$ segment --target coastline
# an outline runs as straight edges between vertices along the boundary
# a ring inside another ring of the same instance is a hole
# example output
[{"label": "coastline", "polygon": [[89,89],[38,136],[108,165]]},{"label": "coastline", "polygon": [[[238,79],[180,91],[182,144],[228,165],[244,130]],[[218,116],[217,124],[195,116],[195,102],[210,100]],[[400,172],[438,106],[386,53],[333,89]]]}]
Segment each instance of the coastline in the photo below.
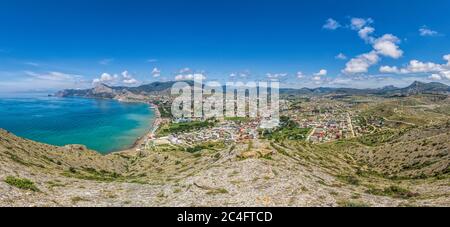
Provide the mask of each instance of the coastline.
[{"label": "coastline", "polygon": [[[139,101],[135,100],[131,101],[127,100],[113,99],[101,98],[99,99],[105,100],[109,100],[116,101],[122,103],[141,103],[147,106],[144,108],[149,108],[149,111],[154,111],[152,115],[145,119],[145,130],[140,133],[135,135],[135,138],[130,138],[129,144],[122,147],[118,147],[114,148],[108,152],[101,152],[101,147],[97,149],[88,148],[86,144],[78,143],[65,143],[60,145],[56,145],[51,143],[39,141],[24,137],[20,137],[22,138],[30,140],[37,142],[51,145],[61,147],[73,145],[82,145],[87,147],[87,149],[94,151],[99,154],[105,156],[110,154],[119,153],[126,151],[135,151],[143,147],[147,144],[148,140],[154,137],[155,133],[159,126],[162,121],[160,112],[158,106],[150,101],[140,100]],[[76,98],[95,99],[99,98],[82,97],[72,97]],[[66,97],[48,96],[44,96],[46,97],[71,98],[71,97]],[[29,97],[35,98],[36,96],[33,95]],[[45,97],[40,95],[39,97]]]},{"label": "coastline", "polygon": [[133,151],[139,151],[139,149],[141,149],[146,146],[147,142],[155,137],[155,134],[160,125],[162,121],[161,115],[159,110],[159,106],[151,102],[144,102],[149,105],[149,108],[154,109],[155,117],[149,132],[146,133],[142,136],[137,138],[133,145],[127,149],[121,150],[114,152],[110,152],[113,153],[119,153]]},{"label": "coastline", "polygon": [[149,105],[149,108],[154,110],[155,116],[155,117],[149,131],[148,131],[143,135],[137,138],[136,139],[134,143],[132,145],[125,149],[118,149],[117,151],[113,151],[106,154],[102,154],[101,152],[94,150],[96,152],[102,155],[108,155],[117,153],[130,152],[132,151],[135,152],[137,151],[147,144],[148,140],[149,140],[155,137],[156,130],[158,129],[162,121],[161,114],[159,110],[159,106],[153,103],[153,102],[134,100],[120,99],[122,98],[116,99],[118,98],[109,99],[111,98],[100,98],[102,99],[113,100],[124,103],[143,103]]}]

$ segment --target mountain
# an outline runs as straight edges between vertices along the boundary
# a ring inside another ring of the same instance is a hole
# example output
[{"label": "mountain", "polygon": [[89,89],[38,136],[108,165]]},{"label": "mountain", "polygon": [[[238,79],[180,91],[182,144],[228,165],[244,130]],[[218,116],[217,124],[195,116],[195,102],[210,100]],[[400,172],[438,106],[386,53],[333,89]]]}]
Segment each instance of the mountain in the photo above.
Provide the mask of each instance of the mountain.
[{"label": "mountain", "polygon": [[436,82],[428,83],[424,83],[416,81],[414,83],[407,87],[402,89],[400,89],[401,93],[407,95],[412,95],[428,93],[441,93],[450,92],[450,87],[444,84]]},{"label": "mountain", "polygon": [[171,87],[177,82],[154,82],[154,83],[143,85],[136,87],[111,86],[104,84],[100,84],[93,88],[87,89],[70,89],[57,92],[54,96],[61,97],[77,97],[100,98],[114,98],[119,99],[120,97],[124,97],[144,95],[152,95],[169,94]]},{"label": "mountain", "polygon": [[280,93],[286,95],[311,95],[315,94],[322,95],[336,94],[351,95],[368,95],[366,94],[385,96],[408,96],[420,94],[448,94],[450,91],[450,87],[444,84],[435,82],[429,83],[424,83],[416,81],[409,86],[405,88],[398,88],[392,85],[377,89],[366,89],[344,88],[336,88],[322,87],[310,89],[311,88],[291,89],[280,89]]},{"label": "mountain", "polygon": [[[428,83],[424,83],[416,81],[409,86],[404,88],[399,88],[392,86],[388,86],[377,89],[336,88],[325,87],[313,88],[300,88],[302,89],[284,88],[280,89],[280,94],[285,95],[327,95],[331,94],[352,95],[369,95],[367,94],[385,96],[408,96],[420,94],[446,94],[450,93],[450,87],[444,84],[436,82]],[[134,97],[148,95],[169,95],[171,87],[177,82],[171,81],[169,82],[155,82],[150,84],[142,85],[137,87],[109,86],[105,84],[101,84],[91,89],[79,90],[70,89],[61,91],[55,94],[55,96],[62,97],[78,97],[101,98],[112,98],[119,99],[127,97]],[[185,81],[192,86],[193,82]]]}]

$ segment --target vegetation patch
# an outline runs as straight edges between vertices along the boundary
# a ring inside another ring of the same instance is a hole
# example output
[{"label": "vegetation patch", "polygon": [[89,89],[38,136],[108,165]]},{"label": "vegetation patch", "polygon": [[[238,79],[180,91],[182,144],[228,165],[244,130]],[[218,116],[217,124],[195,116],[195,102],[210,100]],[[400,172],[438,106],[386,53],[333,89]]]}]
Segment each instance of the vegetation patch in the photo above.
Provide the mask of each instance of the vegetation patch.
[{"label": "vegetation patch", "polygon": [[67,185],[65,184],[60,183],[58,182],[50,181],[48,182],[47,183],[49,188],[60,187],[64,187]]},{"label": "vegetation patch", "polygon": [[287,151],[282,148],[278,146],[272,142],[270,143],[271,147],[272,147],[279,153],[288,157],[292,157],[288,154],[290,153],[285,152]]},{"label": "vegetation patch", "polygon": [[355,176],[351,175],[339,175],[337,178],[346,183],[353,185],[358,185],[360,184],[360,180]]},{"label": "vegetation patch", "polygon": [[342,200],[341,200],[337,202],[338,206],[341,207],[369,207],[371,206],[363,202],[359,201]]},{"label": "vegetation patch", "polygon": [[64,176],[74,178],[86,180],[98,181],[105,182],[110,182],[114,181],[123,180],[123,177],[119,174],[106,171],[102,170],[98,171],[92,168],[85,168],[83,172],[82,171],[78,171],[72,168],[70,168],[67,172],[63,173]]},{"label": "vegetation patch", "polygon": [[214,150],[221,149],[225,148],[225,144],[222,142],[204,142],[206,143],[199,144],[192,147],[189,147],[185,148],[185,151],[191,153],[196,153],[205,150]]},{"label": "vegetation patch", "polygon": [[153,103],[158,106],[158,109],[160,113],[162,118],[172,118],[171,105],[169,102],[165,103],[160,101],[154,101]]},{"label": "vegetation patch", "polygon": [[394,131],[388,130],[386,131],[379,132],[372,134],[363,136],[359,138],[358,137],[358,142],[367,146],[374,146],[388,142],[392,141],[395,137],[396,139],[396,134]]},{"label": "vegetation patch", "polygon": [[181,123],[173,123],[166,125],[160,129],[159,133],[157,134],[160,136],[167,136],[171,134],[183,133],[200,130],[205,128],[209,128],[214,126],[216,122],[212,120],[207,120],[209,121],[197,121]]},{"label": "vegetation patch", "polygon": [[382,189],[372,188],[369,189],[365,192],[374,195],[383,196],[387,196],[395,198],[406,199],[407,199],[418,196],[418,193],[415,193],[403,188],[399,186],[391,186],[381,190]]},{"label": "vegetation patch", "polygon": [[264,130],[260,131],[260,135],[264,138],[270,140],[274,140],[278,142],[286,140],[305,140],[307,136],[311,129],[307,128],[301,128],[296,122],[292,121],[289,117],[283,116],[280,119],[280,126],[278,129],[274,130]]},{"label": "vegetation patch", "polygon": [[26,162],[16,155],[11,153],[7,151],[6,150],[5,154],[9,155],[10,159],[17,163],[18,163],[25,166],[30,166],[30,164]]},{"label": "vegetation patch", "polygon": [[32,181],[24,178],[17,178],[12,176],[8,176],[5,180],[5,184],[6,183],[12,186],[20,189],[33,191],[35,192],[39,192],[40,190],[36,187]]},{"label": "vegetation patch", "polygon": [[72,203],[75,204],[79,202],[88,202],[89,200],[78,196],[76,197],[71,198]]},{"label": "vegetation patch", "polygon": [[229,193],[226,189],[222,188],[218,188],[220,189],[214,189],[207,192],[206,194],[211,195],[221,194],[225,194]]}]

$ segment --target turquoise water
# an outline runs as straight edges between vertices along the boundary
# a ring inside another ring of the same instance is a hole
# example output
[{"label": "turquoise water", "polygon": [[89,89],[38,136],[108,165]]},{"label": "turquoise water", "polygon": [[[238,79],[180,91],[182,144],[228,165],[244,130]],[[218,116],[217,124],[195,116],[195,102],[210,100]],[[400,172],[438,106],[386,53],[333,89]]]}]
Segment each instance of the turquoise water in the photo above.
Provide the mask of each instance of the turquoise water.
[{"label": "turquoise water", "polygon": [[132,146],[138,137],[142,136],[151,129],[151,125],[154,118],[154,114],[147,104],[127,103],[122,103],[112,100],[89,99],[77,98],[63,98],[39,96],[33,96],[31,97],[9,98],[0,97],[0,128],[8,130],[19,136],[41,142],[61,146],[69,144],[82,144],[103,154],[115,151],[126,149]]}]

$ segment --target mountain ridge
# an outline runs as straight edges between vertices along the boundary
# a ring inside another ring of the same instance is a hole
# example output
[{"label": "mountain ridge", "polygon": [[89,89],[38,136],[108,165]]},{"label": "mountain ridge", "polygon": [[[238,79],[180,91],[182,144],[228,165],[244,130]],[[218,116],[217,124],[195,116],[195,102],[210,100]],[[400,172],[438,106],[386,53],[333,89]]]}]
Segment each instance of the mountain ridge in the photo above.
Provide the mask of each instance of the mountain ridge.
[{"label": "mountain ridge", "polygon": [[[402,88],[398,88],[394,86],[386,86],[381,88],[373,89],[341,88],[322,87],[314,88],[302,88],[298,89],[290,88],[281,88],[279,93],[287,95],[320,95],[335,94],[358,95],[370,95],[393,96],[408,96],[420,94],[446,94],[450,93],[450,86],[437,82],[426,83],[415,81],[410,86]],[[62,90],[56,93],[55,96],[62,97],[78,97],[101,98],[113,98],[136,95],[170,95],[171,88],[177,81],[170,81],[168,82],[154,82],[149,84],[145,84],[137,87],[111,86],[104,84],[100,84],[93,88],[81,90],[73,89]],[[192,80],[187,82],[192,86]]]}]

